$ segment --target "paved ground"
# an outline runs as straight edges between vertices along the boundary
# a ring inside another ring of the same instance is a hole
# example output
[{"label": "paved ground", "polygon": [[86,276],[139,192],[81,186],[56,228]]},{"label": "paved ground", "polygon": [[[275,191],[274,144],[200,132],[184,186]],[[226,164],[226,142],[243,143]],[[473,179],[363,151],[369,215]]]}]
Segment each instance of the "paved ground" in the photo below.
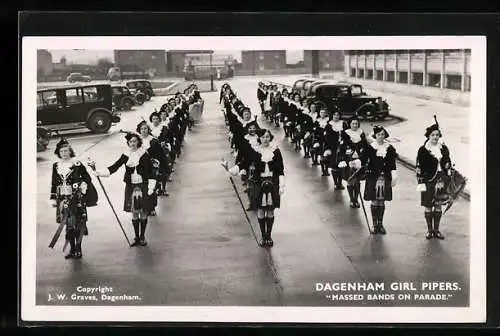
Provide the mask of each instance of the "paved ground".
[{"label": "paved ground", "polygon": [[[53,251],[47,245],[56,227],[53,209],[49,207],[48,197],[54,141],[47,152],[39,153],[37,176],[38,181],[37,246],[37,304],[242,305],[368,305],[393,304],[385,301],[329,301],[324,294],[315,292],[316,282],[357,281],[415,281],[458,281],[462,289],[446,301],[411,301],[406,304],[463,306],[467,304],[469,270],[468,203],[461,201],[443,219],[443,232],[447,239],[427,241],[424,237],[426,229],[415,186],[414,173],[399,165],[400,181],[394,192],[394,201],[387,207],[386,224],[388,234],[384,236],[369,236],[361,209],[349,209],[346,192],[333,191],[331,178],[320,176],[319,168],[313,167],[285,142],[281,143],[286,167],[287,187],[276,221],[274,235],[275,245],[270,251],[257,247],[258,227],[252,212],[248,223],[230,182],[219,165],[221,156],[229,157],[229,145],[226,139],[223,117],[217,102],[219,93],[205,93],[205,110],[202,122],[188,135],[170,187],[171,197],[160,199],[157,217],[150,219],[147,247],[129,249],[98,183],[94,181],[100,196],[99,206],[89,209],[89,234],[84,243],[84,259],[64,261],[61,240]],[[124,144],[122,135],[112,134],[107,136],[76,135],[70,138],[75,150],[84,157],[90,156],[101,166],[107,166],[119,156]],[[138,295],[142,300],[119,302],[74,301],[69,298],[79,287],[111,286],[114,294]],[[133,235],[128,215],[120,211],[123,200],[122,171],[102,180],[128,234]],[[141,116],[146,117],[164,102],[164,97],[154,97],[152,101],[130,112],[122,113],[123,121],[112,130],[134,128]],[[255,77],[230,81],[246,104],[257,112]],[[48,294],[67,293],[67,298],[48,302]],[[237,188],[241,194],[241,183],[235,178]],[[281,139],[283,133],[276,129],[276,136]]]}]

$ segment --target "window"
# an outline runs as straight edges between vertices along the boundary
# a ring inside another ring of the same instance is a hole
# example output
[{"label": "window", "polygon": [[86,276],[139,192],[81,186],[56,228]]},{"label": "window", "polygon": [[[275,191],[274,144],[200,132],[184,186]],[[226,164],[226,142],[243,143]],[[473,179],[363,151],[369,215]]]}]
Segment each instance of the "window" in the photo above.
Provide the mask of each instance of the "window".
[{"label": "window", "polygon": [[66,95],[66,103],[69,105],[73,105],[83,103],[82,93],[82,89],[78,88],[79,89],[68,89],[65,91]]},{"label": "window", "polygon": [[423,73],[419,72],[412,72],[411,84],[418,85],[423,85]]},{"label": "window", "polygon": [[276,53],[275,58],[278,59],[280,58],[280,53]]},{"label": "window", "polygon": [[83,93],[84,101],[87,102],[95,102],[104,100],[104,99],[100,91],[97,90],[97,87],[86,87],[84,88],[83,89]]},{"label": "window", "polygon": [[356,77],[360,78],[364,78],[364,69],[358,69],[358,76]]},{"label": "window", "polygon": [[281,67],[279,63],[276,63],[276,69],[278,69],[278,71]]},{"label": "window", "polygon": [[359,86],[352,86],[351,89],[351,95],[354,96],[361,96],[363,92],[361,87]]},{"label": "window", "polygon": [[263,71],[264,69],[265,71],[265,67],[264,63],[260,63],[259,66],[259,70]]},{"label": "window", "polygon": [[350,77],[355,77],[356,75],[356,69],[351,67],[350,70]]},{"label": "window", "polygon": [[122,93],[122,92],[121,88],[117,87],[113,87],[112,90],[112,94],[115,95],[121,95]]},{"label": "window", "polygon": [[259,57],[260,60],[263,60],[264,58],[264,53],[262,52],[260,52]]},{"label": "window", "polygon": [[383,80],[383,70],[378,70],[376,71],[376,75],[375,79],[378,80]]},{"label": "window", "polygon": [[329,69],[330,68],[330,64],[329,63],[325,63],[324,66],[325,69]]},{"label": "window", "polygon": [[372,69],[368,69],[367,72],[367,77],[368,79],[372,79],[373,77],[373,71]]},{"label": "window", "polygon": [[449,89],[457,90],[461,90],[461,75],[446,75],[446,88]]},{"label": "window", "polygon": [[440,86],[441,79],[441,75],[439,74],[428,74],[428,81],[427,86],[431,87],[435,87],[439,88]]},{"label": "window", "polygon": [[58,105],[58,101],[56,93],[56,91],[46,91],[44,92],[38,93],[37,98],[37,108],[40,108],[46,106],[51,106]]},{"label": "window", "polygon": [[330,56],[330,52],[328,51],[327,51],[324,53],[325,57],[329,57]]},{"label": "window", "polygon": [[471,90],[471,77],[472,76],[468,75],[465,78],[465,91],[470,92]]},{"label": "window", "polygon": [[395,78],[395,72],[393,71],[387,71],[386,76],[387,74],[386,81],[393,82],[394,82]]},{"label": "window", "polygon": [[408,72],[402,71],[403,72],[399,72],[398,84],[399,83],[404,83],[404,84],[408,83]]}]

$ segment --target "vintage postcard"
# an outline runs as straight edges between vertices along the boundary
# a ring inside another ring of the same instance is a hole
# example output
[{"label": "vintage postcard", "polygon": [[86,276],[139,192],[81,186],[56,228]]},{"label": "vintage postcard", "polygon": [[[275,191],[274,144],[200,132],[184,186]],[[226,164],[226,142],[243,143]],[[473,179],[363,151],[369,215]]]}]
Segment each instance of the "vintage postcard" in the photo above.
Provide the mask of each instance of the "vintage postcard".
[{"label": "vintage postcard", "polygon": [[22,43],[22,220],[21,317],[23,321],[215,322],[414,323],[484,322],[486,317],[486,182],[486,38],[478,36],[336,37],[229,37],[53,37],[23,37]]}]

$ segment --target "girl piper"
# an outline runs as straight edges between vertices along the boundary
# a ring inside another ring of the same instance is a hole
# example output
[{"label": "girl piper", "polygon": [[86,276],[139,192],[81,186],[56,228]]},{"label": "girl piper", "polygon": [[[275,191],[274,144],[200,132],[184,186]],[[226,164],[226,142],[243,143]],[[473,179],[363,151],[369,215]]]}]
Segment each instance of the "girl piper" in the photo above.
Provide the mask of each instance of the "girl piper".
[{"label": "girl piper", "polygon": [[91,181],[91,178],[86,169],[79,160],[74,160],[75,154],[69,143],[63,139],[57,143],[54,154],[59,158],[59,161],[54,163],[52,168],[51,191],[50,197],[56,210],[56,222],[67,227],[65,236],[66,240],[70,245],[70,252],[65,256],[65,260],[74,258],[78,259],[82,257],[82,246],[81,246],[83,235],[88,235],[87,224],[87,207],[94,206],[97,204],[97,193]]},{"label": "girl piper", "polygon": [[342,169],[343,178],[347,181],[347,188],[350,200],[350,208],[359,208],[360,206],[358,199],[360,191],[360,178],[355,175],[359,172],[362,167],[361,164],[361,159],[368,144],[365,133],[360,127],[359,119],[356,117],[351,118],[349,124],[350,128],[344,131],[342,137],[342,143],[339,148],[339,162],[338,167]]},{"label": "girl piper", "polygon": [[395,185],[397,180],[396,163],[397,154],[395,148],[385,140],[389,135],[383,126],[374,126],[372,136],[375,140],[368,146],[365,153],[366,167],[366,178],[364,195],[364,199],[371,202],[371,211],[374,229],[373,233],[387,234],[383,225],[383,219],[385,208],[385,201],[392,201],[392,189]]},{"label": "girl piper", "polygon": [[332,114],[332,120],[328,124],[326,128],[325,143],[325,149],[324,156],[328,164],[328,166],[332,168],[332,174],[336,190],[343,190],[342,179],[339,168],[337,167],[338,163],[338,156],[339,148],[341,141],[341,136],[344,131],[348,128],[345,121],[341,120],[341,116],[339,111],[335,110]]},{"label": "girl piper", "polygon": [[[257,216],[261,232],[262,239],[260,242],[260,247],[272,247],[274,243],[271,236],[274,222],[274,210],[280,207],[280,197],[283,195],[285,186],[284,175],[284,166],[281,151],[273,141],[274,137],[270,131],[265,129],[260,131],[259,146],[254,149],[250,159],[254,167],[255,189],[253,194],[255,198],[253,204],[257,205]],[[233,175],[239,175],[240,167],[237,164],[228,171]]]},{"label": "girl piper", "polygon": [[439,230],[439,227],[442,214],[442,206],[448,199],[445,188],[446,177],[452,174],[452,168],[449,148],[440,140],[442,134],[437,123],[426,129],[425,135],[426,139],[423,145],[419,148],[416,161],[416,172],[418,184],[417,191],[421,191],[421,204],[425,209],[424,215],[427,225],[428,231],[426,235],[427,239],[435,238],[444,239],[444,237]]},{"label": "girl piper", "polygon": [[142,146],[143,142],[140,136],[134,133],[128,133],[125,137],[128,146],[128,150],[120,155],[117,161],[107,168],[107,171],[102,171],[96,170],[95,175],[103,177],[108,177],[116,172],[123,164],[125,167],[125,171],[123,179],[125,183],[123,211],[132,213],[132,223],[135,235],[135,239],[131,246],[135,246],[139,245],[143,246],[147,245],[145,238],[146,229],[148,220],[148,215],[152,209],[150,199],[153,194],[157,182],[153,175],[153,169],[150,157],[148,153]]}]

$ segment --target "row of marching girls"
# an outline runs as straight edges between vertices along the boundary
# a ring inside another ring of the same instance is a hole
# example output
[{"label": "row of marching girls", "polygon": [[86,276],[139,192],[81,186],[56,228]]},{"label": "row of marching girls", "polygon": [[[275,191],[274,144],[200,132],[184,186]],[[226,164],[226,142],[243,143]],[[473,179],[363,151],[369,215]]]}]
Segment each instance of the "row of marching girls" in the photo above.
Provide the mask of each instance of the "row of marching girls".
[{"label": "row of marching girls", "polygon": [[275,219],[275,209],[280,207],[281,201],[285,186],[284,173],[284,166],[281,152],[270,130],[260,128],[255,118],[248,107],[246,107],[226,83],[222,88],[220,103],[224,106],[224,113],[230,134],[230,142],[235,154],[234,166],[229,169],[227,161],[223,164],[231,176],[240,176],[247,187],[246,190],[249,197],[250,205],[246,210],[256,210],[261,234],[261,240],[259,244],[262,247],[271,247],[275,244],[271,236]]},{"label": "row of marching girls", "polygon": [[[188,109],[194,103],[198,103],[201,99],[195,86],[191,86],[185,95],[178,94],[162,107],[162,111],[152,113],[149,118],[150,123],[143,120],[137,126],[135,132],[126,132],[125,139],[127,148],[114,163],[105,169],[96,170],[94,162],[89,160],[87,163],[97,177],[106,177],[117,172],[123,165],[125,169],[123,180],[125,184],[124,195],[123,211],[132,213],[132,225],[136,236],[131,246],[143,246],[147,245],[145,237],[149,216],[156,216],[157,196],[168,196],[166,189],[166,182],[170,180],[173,164],[181,152],[181,148],[185,133],[189,125]],[[67,140],[63,139],[56,146],[55,154],[60,159],[53,165],[50,197],[56,210],[56,220],[59,226],[49,246],[53,248],[65,226],[66,228],[66,243],[71,246],[70,252],[64,257],[67,259],[78,259],[82,257],[82,240],[84,235],[88,235],[87,222],[87,207],[96,206],[98,197],[97,192],[93,185],[86,165],[80,160],[75,159],[76,154]]]},{"label": "row of marching girls", "polygon": [[[341,119],[341,114],[339,110],[330,112],[325,108],[308,101],[302,93],[292,91],[290,96],[286,87],[279,92],[276,85],[264,85],[261,81],[257,90],[257,97],[267,120],[275,123],[279,127],[281,121],[286,137],[294,145],[296,150],[303,149],[304,158],[310,158],[313,166],[321,165],[322,176],[330,176],[329,169],[331,169],[333,179],[337,190],[345,189],[342,183],[343,175],[343,170],[338,167],[339,159],[342,155],[347,156],[354,155],[354,160],[358,158],[366,144],[363,132],[360,128],[360,124],[357,118],[352,119],[347,123]],[[351,207],[359,207],[357,200],[355,186],[350,179],[348,183],[348,191],[351,198]],[[345,140],[350,144],[349,148],[340,146]],[[350,150],[355,151],[350,154]]]},{"label": "row of marching girls", "polygon": [[[313,165],[321,165],[322,176],[330,175],[327,168],[331,168],[336,190],[343,190],[342,180],[346,180],[351,208],[360,208],[361,181],[365,180],[364,200],[371,201],[371,211],[374,229],[372,233],[386,233],[383,223],[386,201],[392,201],[392,189],[397,183],[396,160],[398,155],[395,149],[387,140],[389,133],[382,126],[375,126],[371,135],[367,136],[361,128],[359,118],[353,117],[347,123],[341,119],[341,113],[337,110],[329,112],[325,109],[307,101],[304,96],[297,92],[292,92],[290,100],[286,88],[280,93],[275,85],[269,86],[259,83],[257,97],[267,120],[279,125],[275,120],[281,120],[286,135],[299,151],[302,145],[305,158],[311,157]],[[449,179],[445,181],[444,176],[457,178],[457,184],[464,188],[465,182],[457,172],[452,169],[448,148],[440,140],[441,134],[437,122],[428,128],[425,134],[427,141],[418,151],[417,160],[417,174],[418,186],[417,190],[421,192],[421,204],[425,209],[425,218],[428,230],[426,238],[445,239],[439,229],[442,212],[441,207],[448,202],[451,195]]]}]

